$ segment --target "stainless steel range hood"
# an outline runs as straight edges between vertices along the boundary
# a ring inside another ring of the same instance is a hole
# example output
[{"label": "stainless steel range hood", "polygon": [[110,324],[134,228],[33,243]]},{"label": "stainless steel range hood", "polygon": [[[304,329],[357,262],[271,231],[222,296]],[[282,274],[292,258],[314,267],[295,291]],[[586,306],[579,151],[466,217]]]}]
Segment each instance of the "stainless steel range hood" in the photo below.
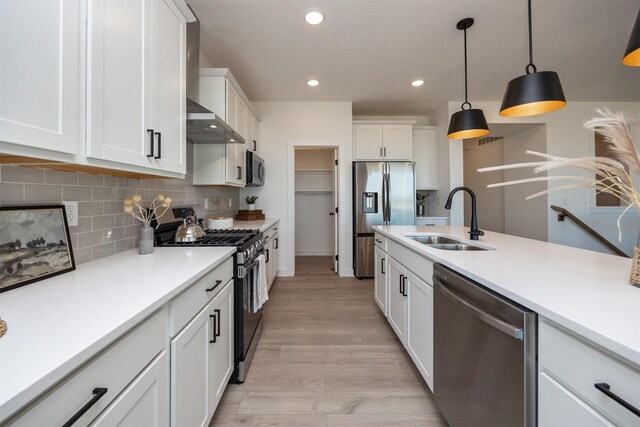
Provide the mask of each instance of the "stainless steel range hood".
[{"label": "stainless steel range hood", "polygon": [[196,20],[187,24],[187,71],[186,76],[187,82],[187,141],[196,144],[213,144],[236,143],[241,144],[245,142],[244,138],[238,134],[225,122],[220,117],[197,102],[199,99],[199,70],[200,24],[196,16]]}]

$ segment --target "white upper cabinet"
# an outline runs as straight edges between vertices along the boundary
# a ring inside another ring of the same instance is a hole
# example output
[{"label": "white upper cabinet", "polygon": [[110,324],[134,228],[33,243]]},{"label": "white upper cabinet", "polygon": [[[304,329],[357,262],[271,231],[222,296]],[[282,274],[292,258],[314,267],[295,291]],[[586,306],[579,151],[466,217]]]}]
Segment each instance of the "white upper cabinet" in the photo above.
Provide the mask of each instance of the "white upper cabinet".
[{"label": "white upper cabinet", "polygon": [[257,121],[251,111],[248,100],[228,69],[205,68],[200,70],[200,80],[199,103],[222,118],[235,132],[245,140],[245,144],[232,143],[224,144],[195,144],[193,163],[195,185],[218,185],[244,187],[246,182],[246,168],[245,161],[246,149],[253,150],[257,143],[254,141],[258,132]]},{"label": "white upper cabinet", "polygon": [[424,127],[414,127],[413,132],[413,158],[416,163],[416,190],[438,190],[438,168],[437,127]]},{"label": "white upper cabinet", "polygon": [[80,87],[79,71],[81,67],[79,53],[79,44],[81,24],[78,1],[52,0],[48,1],[0,1],[0,144],[6,143],[73,154],[77,152],[79,143]]},{"label": "white upper cabinet", "polygon": [[159,170],[181,173],[186,171],[185,157],[186,145],[185,120],[186,96],[185,76],[186,72],[186,20],[171,0],[150,1],[146,0],[113,1],[97,0],[88,3],[88,88],[87,157],[105,160]]},{"label": "white upper cabinet", "polygon": [[401,160],[408,161],[412,160],[412,125],[408,123],[372,123],[354,122],[354,159],[374,161],[379,160]]}]

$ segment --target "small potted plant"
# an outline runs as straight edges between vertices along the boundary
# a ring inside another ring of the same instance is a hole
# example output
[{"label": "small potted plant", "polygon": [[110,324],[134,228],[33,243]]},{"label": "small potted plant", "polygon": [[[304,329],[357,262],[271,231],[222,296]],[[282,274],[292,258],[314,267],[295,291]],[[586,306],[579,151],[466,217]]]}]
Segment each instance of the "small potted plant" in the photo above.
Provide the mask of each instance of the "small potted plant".
[{"label": "small potted plant", "polygon": [[258,198],[258,196],[247,196],[245,199],[246,202],[248,206],[248,210],[252,211],[255,210],[255,203]]},{"label": "small potted plant", "polygon": [[426,197],[425,195],[418,193],[416,193],[416,208],[417,216],[421,217],[424,216],[425,211],[425,207],[424,205]]}]

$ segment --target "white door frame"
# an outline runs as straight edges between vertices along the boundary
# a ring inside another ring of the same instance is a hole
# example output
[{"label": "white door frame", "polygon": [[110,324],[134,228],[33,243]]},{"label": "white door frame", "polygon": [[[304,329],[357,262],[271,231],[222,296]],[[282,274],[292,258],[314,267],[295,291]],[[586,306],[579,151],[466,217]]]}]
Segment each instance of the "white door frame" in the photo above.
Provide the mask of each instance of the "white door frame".
[{"label": "white door frame", "polygon": [[291,143],[287,143],[287,212],[288,222],[287,220],[288,249],[286,255],[289,268],[289,276],[295,276],[295,148],[304,148],[333,149],[337,150],[337,158],[339,163],[337,177],[337,186],[340,190],[338,196],[338,239],[338,250],[340,259],[338,275],[343,276],[352,276],[352,271],[345,271],[343,259],[347,253],[346,240],[343,236],[348,236],[349,216],[350,209],[348,209],[350,191],[346,191],[348,183],[345,179],[346,146],[340,144],[326,145]]}]

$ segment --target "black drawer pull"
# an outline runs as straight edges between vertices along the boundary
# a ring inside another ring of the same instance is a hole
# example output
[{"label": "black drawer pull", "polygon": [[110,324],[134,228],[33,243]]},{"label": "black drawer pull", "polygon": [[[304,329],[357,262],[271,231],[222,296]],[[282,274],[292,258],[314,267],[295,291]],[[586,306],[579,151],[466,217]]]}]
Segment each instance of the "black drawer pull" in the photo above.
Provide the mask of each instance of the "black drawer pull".
[{"label": "black drawer pull", "polygon": [[407,276],[404,276],[402,279],[403,286],[402,288],[402,292],[403,296],[407,296],[406,290],[406,286]]},{"label": "black drawer pull", "polygon": [[214,331],[214,335],[218,337],[221,335],[221,320],[220,309],[215,309],[214,312],[216,313],[217,319],[217,331]]},{"label": "black drawer pull", "polygon": [[[155,132],[155,134],[157,137],[158,147],[157,156],[154,156],[154,159],[161,159],[161,133],[159,132]],[[152,153],[153,155],[153,152]]]},{"label": "black drawer pull", "polygon": [[385,269],[385,258],[381,258],[381,274],[386,274]]},{"label": "black drawer pull", "polygon": [[594,383],[595,388],[606,395],[610,398],[618,403],[637,416],[640,417],[640,410],[629,403],[611,391],[610,385],[606,383]]},{"label": "black drawer pull", "polygon": [[206,289],[206,292],[210,292],[216,289],[222,282],[222,280],[216,280],[214,285],[210,288]]},{"label": "black drawer pull", "polygon": [[100,399],[107,393],[108,389],[105,387],[98,387],[93,389],[92,393],[94,395],[89,402],[88,402],[77,412],[64,424],[63,423],[63,427],[69,427],[73,425],[77,421]]},{"label": "black drawer pull", "polygon": [[399,293],[403,294],[404,296],[403,288],[402,290],[403,283],[403,279],[404,275],[402,273],[399,277]]},{"label": "black drawer pull", "polygon": [[269,263],[270,258],[269,253],[269,249],[266,249],[265,251],[266,259],[265,263]]},{"label": "black drawer pull", "polygon": [[150,135],[150,139],[151,147],[150,154],[147,155],[148,158],[154,158],[154,130],[152,129],[147,129],[147,131]]},{"label": "black drawer pull", "polygon": [[274,249],[278,249],[279,247],[279,239],[277,238],[275,238],[275,245]]},{"label": "black drawer pull", "polygon": [[216,343],[216,336],[217,338],[216,331],[216,325],[217,323],[216,316],[217,315],[213,314],[209,316],[212,321],[212,339],[208,341],[210,342],[208,343]]}]

